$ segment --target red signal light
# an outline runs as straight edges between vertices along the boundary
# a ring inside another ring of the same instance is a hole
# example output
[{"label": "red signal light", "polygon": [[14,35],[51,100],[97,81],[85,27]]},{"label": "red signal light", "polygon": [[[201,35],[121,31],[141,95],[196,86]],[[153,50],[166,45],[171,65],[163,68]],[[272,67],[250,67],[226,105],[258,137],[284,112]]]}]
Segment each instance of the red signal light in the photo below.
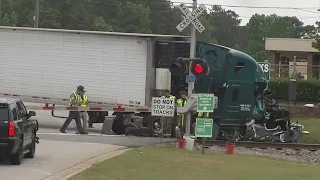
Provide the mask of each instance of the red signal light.
[{"label": "red signal light", "polygon": [[194,65],[194,70],[195,72],[200,74],[201,73],[205,70],[204,69],[202,65],[198,64]]}]

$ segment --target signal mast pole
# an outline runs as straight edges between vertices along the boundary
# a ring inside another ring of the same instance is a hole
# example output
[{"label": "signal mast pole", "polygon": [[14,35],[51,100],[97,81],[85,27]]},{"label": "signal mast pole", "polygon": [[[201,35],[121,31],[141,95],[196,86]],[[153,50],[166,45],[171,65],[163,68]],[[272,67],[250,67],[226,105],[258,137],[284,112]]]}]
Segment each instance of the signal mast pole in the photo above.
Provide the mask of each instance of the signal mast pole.
[{"label": "signal mast pole", "polygon": [[[196,27],[192,25],[191,27],[191,31],[190,48],[190,59],[195,58],[196,44]],[[186,137],[190,137],[191,136],[190,132],[191,118],[191,113],[187,113],[185,116],[186,125],[185,134]],[[194,87],[194,83],[192,82],[191,84],[189,81],[188,86],[188,95],[189,97],[192,93],[193,94]],[[197,8],[197,0],[193,0],[193,4],[192,11],[193,13]],[[192,76],[193,76],[191,69],[192,61],[190,61],[189,64],[189,75]]]},{"label": "signal mast pole", "polygon": [[[190,48],[190,59],[195,58],[196,42],[196,30],[195,26],[192,25],[191,27],[191,31]],[[194,87],[194,83],[188,83],[188,95],[191,95],[193,93]],[[193,8],[192,12],[196,10],[197,6],[197,0],[193,0],[193,5],[192,10]],[[190,61],[189,64],[189,75],[193,76],[192,72],[191,71],[192,66],[191,68],[192,61]]]}]

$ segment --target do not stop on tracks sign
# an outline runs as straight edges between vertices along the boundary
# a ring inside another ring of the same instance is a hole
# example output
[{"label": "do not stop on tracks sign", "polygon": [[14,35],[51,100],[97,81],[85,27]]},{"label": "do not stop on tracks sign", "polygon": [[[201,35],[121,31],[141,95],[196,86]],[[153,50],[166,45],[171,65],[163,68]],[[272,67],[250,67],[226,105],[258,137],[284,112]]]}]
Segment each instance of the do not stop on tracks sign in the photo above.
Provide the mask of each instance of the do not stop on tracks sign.
[{"label": "do not stop on tracks sign", "polygon": [[151,111],[152,116],[170,117],[174,117],[175,107],[175,99],[168,98],[164,98],[154,97],[152,99],[152,113]]}]

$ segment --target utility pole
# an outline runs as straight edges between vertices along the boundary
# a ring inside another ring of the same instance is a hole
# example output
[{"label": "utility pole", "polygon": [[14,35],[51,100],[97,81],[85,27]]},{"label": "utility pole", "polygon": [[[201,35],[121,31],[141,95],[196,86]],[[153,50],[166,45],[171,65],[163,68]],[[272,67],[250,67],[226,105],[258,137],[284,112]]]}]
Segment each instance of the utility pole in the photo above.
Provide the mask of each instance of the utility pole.
[{"label": "utility pole", "polygon": [[34,28],[38,28],[39,24],[39,14],[40,4],[40,0],[36,0],[35,10],[34,23]]},{"label": "utility pole", "polygon": [[292,78],[295,79],[296,79],[297,76],[295,75],[297,75],[296,68],[297,63],[296,56],[294,56],[293,67]]},{"label": "utility pole", "polygon": [[[190,58],[195,58],[196,42],[196,28],[195,26],[191,26],[191,31],[190,48]],[[194,83],[188,83],[188,95],[191,95],[193,93],[194,87]],[[193,0],[193,4],[192,11],[193,13],[197,8],[197,0]],[[189,75],[193,76],[193,75],[191,71],[192,66],[191,68],[192,61],[190,61],[189,64]]]},{"label": "utility pole", "polygon": [[0,25],[2,22],[2,0],[0,0]]},{"label": "utility pole", "polygon": [[[195,26],[191,26],[190,49],[190,58],[195,58],[196,44],[196,28]],[[191,121],[191,114],[189,113],[188,112],[185,116],[186,123],[185,121],[186,127],[185,132],[185,136],[191,136],[190,129],[192,128],[190,127]],[[188,83],[188,95],[191,96],[189,95],[193,94],[194,88],[194,83]],[[192,11],[193,13],[197,8],[197,0],[193,0],[193,4]],[[192,66],[191,68],[192,62],[191,60],[189,63],[189,75],[193,76],[192,71],[191,73]]]}]

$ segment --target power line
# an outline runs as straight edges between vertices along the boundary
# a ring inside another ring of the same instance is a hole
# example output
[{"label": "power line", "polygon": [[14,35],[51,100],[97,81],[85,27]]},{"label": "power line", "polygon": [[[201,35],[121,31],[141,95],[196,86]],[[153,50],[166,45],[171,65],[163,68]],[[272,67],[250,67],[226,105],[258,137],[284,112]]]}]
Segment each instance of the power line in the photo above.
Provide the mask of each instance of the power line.
[{"label": "power line", "polygon": [[[290,7],[274,6],[252,6],[236,5],[219,4],[204,4],[202,5],[209,6],[217,6],[226,7],[241,8],[245,8],[262,9],[292,9],[296,10],[305,9],[317,9],[320,7]],[[171,3],[178,3],[191,4],[193,3],[187,3],[174,1]]]}]

